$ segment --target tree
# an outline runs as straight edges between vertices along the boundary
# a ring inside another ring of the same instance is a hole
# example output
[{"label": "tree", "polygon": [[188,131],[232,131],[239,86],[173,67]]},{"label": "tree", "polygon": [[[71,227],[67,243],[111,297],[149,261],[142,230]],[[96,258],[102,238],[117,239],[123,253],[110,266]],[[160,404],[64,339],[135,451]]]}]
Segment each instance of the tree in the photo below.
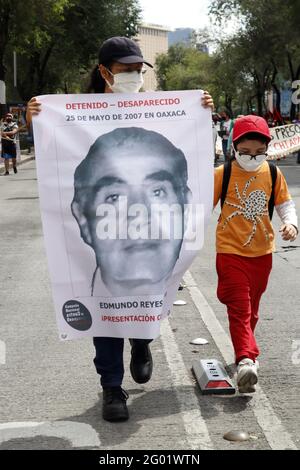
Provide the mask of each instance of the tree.
[{"label": "tree", "polygon": [[180,45],[170,46],[168,53],[159,55],[156,61],[156,65],[158,84],[159,89],[166,90],[178,90],[201,89],[205,89],[210,88],[210,81],[209,68],[210,58],[207,54],[200,51],[193,47],[187,47]]},{"label": "tree", "polygon": [[241,51],[239,46],[235,39],[231,39],[223,42],[219,46],[218,50],[213,54],[210,69],[212,84],[212,89],[210,90],[216,98],[215,102],[217,107],[224,107],[232,116],[238,107],[238,112],[241,113],[243,104],[241,101],[245,101],[243,97],[246,86],[249,90],[249,79],[245,76],[240,66],[241,58]]},{"label": "tree", "polygon": [[45,0],[43,3],[36,0],[29,0],[26,2],[19,0],[12,2],[8,2],[4,0],[0,0],[0,80],[5,83],[7,68],[7,52],[12,50],[22,50],[27,46],[31,47],[33,38],[35,38],[36,42],[41,42],[47,33],[42,30],[37,24],[38,19],[42,18],[45,19],[44,24],[49,24],[61,18],[66,7],[70,4],[70,0]]},{"label": "tree", "polygon": [[[48,0],[41,2],[37,0],[26,2],[26,12],[23,17],[28,22],[24,26],[21,20],[21,9],[14,11],[15,6],[21,5],[20,1],[16,0],[10,9],[9,24],[16,33],[8,35],[3,62],[9,64],[9,59],[7,55],[13,48],[18,51],[19,75],[18,91],[23,100],[27,100],[33,95],[63,91],[67,92],[71,91],[78,92],[82,83],[82,78],[92,63],[97,63],[97,53],[102,40],[115,35],[136,36],[139,20],[140,10],[137,0],[73,0]],[[17,27],[18,23],[22,24],[20,32]],[[2,0],[0,4],[7,3]]]},{"label": "tree", "polygon": [[[264,111],[264,99],[266,91],[273,88],[277,96],[277,103],[280,107],[280,85],[282,80],[289,79],[293,82],[300,77],[300,46],[298,36],[300,8],[300,0],[288,0],[284,2],[280,0],[263,0],[256,2],[249,0],[212,0],[210,11],[217,21],[223,22],[234,14],[239,18],[241,25],[235,38],[241,48],[243,60],[240,66],[250,73],[256,96],[258,110],[261,115]],[[291,117],[295,114],[291,106]]]}]

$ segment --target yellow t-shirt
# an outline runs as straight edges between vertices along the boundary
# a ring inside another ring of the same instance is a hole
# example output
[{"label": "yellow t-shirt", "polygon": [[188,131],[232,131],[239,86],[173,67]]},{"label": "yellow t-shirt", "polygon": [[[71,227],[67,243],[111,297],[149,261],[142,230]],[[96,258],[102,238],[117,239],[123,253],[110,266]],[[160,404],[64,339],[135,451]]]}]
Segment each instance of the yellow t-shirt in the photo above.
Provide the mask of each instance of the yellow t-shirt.
[{"label": "yellow t-shirt", "polygon": [[[239,167],[235,160],[232,164],[232,169],[226,197],[217,226],[216,239],[216,245],[217,253],[229,253],[249,257],[256,257],[265,255],[275,250],[274,235],[274,231],[269,217],[268,206],[272,190],[272,179],[268,163],[264,162],[262,166],[256,172],[248,172]],[[291,199],[285,178],[277,166],[277,178],[275,188],[275,205],[279,205]],[[221,198],[224,167],[223,165],[215,169],[214,207]]]}]

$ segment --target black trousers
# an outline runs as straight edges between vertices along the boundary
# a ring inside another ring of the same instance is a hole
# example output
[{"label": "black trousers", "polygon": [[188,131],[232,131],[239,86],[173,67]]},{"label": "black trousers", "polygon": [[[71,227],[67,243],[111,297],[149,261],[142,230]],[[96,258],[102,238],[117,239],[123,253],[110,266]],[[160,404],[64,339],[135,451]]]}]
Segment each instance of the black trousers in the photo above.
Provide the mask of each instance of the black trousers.
[{"label": "black trousers", "polygon": [[[93,341],[96,351],[96,355],[94,361],[97,373],[101,376],[101,380],[100,380],[102,387],[114,387],[122,385],[124,374],[124,363],[123,358],[124,342],[124,338],[98,337],[94,337]],[[138,339],[133,341],[150,343],[152,339]]]}]

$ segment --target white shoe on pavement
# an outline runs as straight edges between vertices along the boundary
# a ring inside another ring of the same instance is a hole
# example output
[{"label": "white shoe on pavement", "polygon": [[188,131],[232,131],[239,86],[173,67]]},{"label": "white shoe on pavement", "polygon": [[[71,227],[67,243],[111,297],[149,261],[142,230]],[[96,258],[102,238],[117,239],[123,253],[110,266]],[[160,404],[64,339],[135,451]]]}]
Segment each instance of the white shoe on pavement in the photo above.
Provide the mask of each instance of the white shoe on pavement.
[{"label": "white shoe on pavement", "polygon": [[254,361],[248,358],[244,358],[244,359],[240,361],[237,367],[237,382],[238,388],[240,393],[254,393],[256,390],[256,384],[258,380],[257,371],[257,365],[258,367],[257,361]]}]

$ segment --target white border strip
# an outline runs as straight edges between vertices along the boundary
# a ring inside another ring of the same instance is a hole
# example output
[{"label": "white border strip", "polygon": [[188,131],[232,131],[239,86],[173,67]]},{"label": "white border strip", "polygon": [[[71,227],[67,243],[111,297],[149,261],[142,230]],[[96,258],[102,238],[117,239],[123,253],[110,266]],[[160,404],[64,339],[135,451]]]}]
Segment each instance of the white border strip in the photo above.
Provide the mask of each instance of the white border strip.
[{"label": "white border strip", "polygon": [[[187,440],[191,450],[213,450],[213,444],[210,438],[207,426],[199,408],[199,403],[195,395],[193,383],[187,372],[183,359],[180,353],[170,325],[168,320],[161,322],[161,340],[166,357],[171,373],[172,380],[181,409],[181,415],[183,419]],[[184,408],[185,403],[189,409],[187,412]]]}]

